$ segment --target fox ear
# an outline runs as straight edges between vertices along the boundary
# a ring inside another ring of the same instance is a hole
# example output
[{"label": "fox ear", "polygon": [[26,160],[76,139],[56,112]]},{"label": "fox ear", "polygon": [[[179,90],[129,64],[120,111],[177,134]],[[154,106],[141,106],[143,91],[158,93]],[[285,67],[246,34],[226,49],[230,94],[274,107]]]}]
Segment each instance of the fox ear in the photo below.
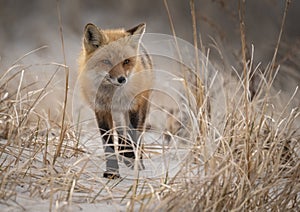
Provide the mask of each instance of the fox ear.
[{"label": "fox ear", "polygon": [[145,23],[142,23],[126,31],[132,35],[139,35],[137,34],[143,35],[145,31],[146,25]]},{"label": "fox ear", "polygon": [[90,23],[86,25],[84,31],[84,46],[85,50],[89,53],[95,51],[98,47],[103,45],[106,41],[106,37],[102,30],[98,29],[98,27],[91,23]]},{"label": "fox ear", "polygon": [[131,35],[129,35],[130,37],[130,42],[134,47],[138,48],[139,46],[140,41],[142,37],[145,32],[146,24],[144,23],[142,23],[126,31]]}]

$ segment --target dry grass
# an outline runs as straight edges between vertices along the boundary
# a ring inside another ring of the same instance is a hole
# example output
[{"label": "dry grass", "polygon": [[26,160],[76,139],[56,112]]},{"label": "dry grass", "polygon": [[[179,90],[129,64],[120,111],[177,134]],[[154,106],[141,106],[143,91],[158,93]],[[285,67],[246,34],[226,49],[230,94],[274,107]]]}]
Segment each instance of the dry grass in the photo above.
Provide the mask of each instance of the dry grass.
[{"label": "dry grass", "polygon": [[[262,83],[259,88],[260,93],[251,101],[247,102],[247,107],[243,98],[237,99],[231,96],[228,102],[226,124],[218,149],[212,157],[205,164],[193,163],[199,158],[188,158],[181,170],[170,182],[167,188],[163,189],[161,200],[156,200],[149,205],[150,209],[157,204],[155,210],[187,211],[185,210],[202,211],[220,211],[224,210],[245,211],[274,211],[299,210],[300,192],[300,162],[299,158],[300,138],[299,130],[295,122],[299,122],[299,107],[291,110],[281,111],[277,106],[272,104],[272,96],[268,95],[269,83],[263,83],[267,80],[262,78]],[[242,88],[244,83],[242,79],[237,86]],[[248,107],[248,118],[246,117],[244,111]],[[197,152],[201,148],[195,148],[193,152]]]},{"label": "dry grass", "polygon": [[[47,87],[52,81],[52,77],[44,88],[32,89],[30,84],[23,87],[24,69],[22,65],[15,64],[8,72],[0,77],[0,200],[1,207],[11,210],[26,210],[26,199],[32,198],[46,201],[46,207],[50,210],[64,210],[71,207],[80,208],[77,204],[89,203],[112,204],[117,209],[139,210],[204,211],[287,211],[300,211],[300,152],[299,107],[291,107],[298,89],[292,94],[287,102],[279,102],[280,94],[272,92],[272,83],[279,69],[274,65],[276,57],[265,70],[253,66],[252,56],[246,57],[244,31],[241,27],[243,50],[243,75],[233,85],[226,87],[226,117],[224,117],[224,128],[218,141],[218,148],[214,154],[203,163],[199,162],[199,155],[203,155],[201,143],[206,142],[208,131],[211,127],[209,121],[207,107],[199,103],[195,117],[206,117],[208,120],[195,119],[191,121],[194,129],[202,129],[194,132],[193,138],[200,138],[201,142],[195,141],[189,157],[183,160],[179,171],[173,176],[164,176],[151,179],[145,178],[124,179],[112,181],[101,178],[101,165],[97,164],[100,156],[88,147],[88,142],[96,138],[91,138],[82,143],[83,132],[79,132],[78,125],[74,125],[63,118],[61,122],[53,122],[37,112],[34,108],[42,98],[47,98]],[[255,95],[250,97],[253,73],[257,74],[256,81]],[[11,83],[17,84],[15,91],[8,88]],[[65,68],[65,65],[53,65],[54,69]],[[66,98],[62,108],[65,115]],[[274,55],[279,51],[277,46]]]}]

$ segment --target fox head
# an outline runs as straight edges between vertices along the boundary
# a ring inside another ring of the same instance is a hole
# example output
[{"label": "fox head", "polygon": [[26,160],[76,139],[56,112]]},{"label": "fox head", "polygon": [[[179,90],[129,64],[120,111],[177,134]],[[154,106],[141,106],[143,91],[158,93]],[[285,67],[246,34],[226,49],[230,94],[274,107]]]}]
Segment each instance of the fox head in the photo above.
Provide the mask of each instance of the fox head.
[{"label": "fox head", "polygon": [[102,83],[107,84],[111,84],[115,86],[121,86],[127,83],[129,77],[136,69],[138,57],[137,56],[142,35],[144,34],[146,25],[143,23],[136,26],[128,30],[121,29],[109,30],[103,30],[90,23],[85,26],[83,40],[83,52],[81,64],[86,67],[82,68],[86,71],[93,71],[96,78],[102,78]]}]

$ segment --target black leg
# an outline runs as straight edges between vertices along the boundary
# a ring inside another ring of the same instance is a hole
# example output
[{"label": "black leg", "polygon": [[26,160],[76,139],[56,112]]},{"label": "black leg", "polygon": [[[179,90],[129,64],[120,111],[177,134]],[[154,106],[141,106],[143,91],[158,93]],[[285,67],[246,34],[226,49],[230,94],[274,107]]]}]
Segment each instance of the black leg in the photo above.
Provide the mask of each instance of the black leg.
[{"label": "black leg", "polygon": [[118,162],[115,152],[112,133],[110,129],[112,129],[112,119],[110,114],[101,112],[97,112],[96,115],[99,129],[103,139],[102,138],[106,162],[106,170],[103,175],[103,177],[111,179],[119,178],[120,177],[119,173],[119,169]]},{"label": "black leg", "polygon": [[[143,107],[138,111],[129,111],[129,134],[133,141],[128,148],[132,149],[132,152],[128,151],[127,155],[130,155],[134,160],[137,156],[139,159],[139,166],[138,164],[139,169],[143,169],[145,168],[142,161],[142,154],[140,148],[140,141],[138,144],[138,139],[140,139],[140,131],[143,130],[144,123],[145,121],[146,113],[143,112],[148,108],[145,107],[147,106]],[[138,154],[136,157],[134,150],[136,150],[137,149]],[[133,163],[134,161],[131,162],[131,167],[133,167]]]},{"label": "black leg", "polygon": [[139,120],[140,114],[139,116],[139,111],[129,111],[129,116],[130,124],[133,129],[137,129],[139,125]]},{"label": "black leg", "polygon": [[[120,155],[124,156],[125,157],[134,159],[135,157],[134,150],[135,144],[135,143],[134,139],[132,143],[131,139],[127,138],[123,136],[119,133],[119,147]],[[133,139],[130,132],[128,132],[131,138]]]},{"label": "black leg", "polygon": [[123,136],[123,133],[119,133],[119,150],[121,153],[121,155],[126,156],[124,157],[135,159],[134,149],[135,149],[138,137],[137,136],[136,130],[138,125],[138,113],[136,112],[131,111],[128,113],[129,117],[129,128],[127,131],[128,134],[131,139],[127,138]]}]

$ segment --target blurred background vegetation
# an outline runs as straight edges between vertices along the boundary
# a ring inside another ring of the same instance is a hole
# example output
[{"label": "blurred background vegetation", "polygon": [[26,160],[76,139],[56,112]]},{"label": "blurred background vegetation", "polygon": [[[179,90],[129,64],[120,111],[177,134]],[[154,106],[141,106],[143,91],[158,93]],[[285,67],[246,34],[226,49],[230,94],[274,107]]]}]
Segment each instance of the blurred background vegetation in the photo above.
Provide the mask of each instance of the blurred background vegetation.
[{"label": "blurred background vegetation", "polygon": [[[66,43],[67,55],[69,59],[68,63],[73,64],[76,57],[76,50],[80,50],[80,41],[83,28],[86,23],[92,22],[103,28],[109,28],[122,27],[129,28],[141,22],[147,22],[147,32],[171,34],[170,26],[163,0],[132,0],[128,1],[116,0],[107,1],[99,0],[64,0],[60,1],[50,0],[29,0],[25,1],[17,0],[0,0],[0,45],[1,65],[9,65],[10,61],[32,49],[48,44],[50,57],[57,57],[61,59],[60,42],[58,26],[57,3],[60,8],[62,17],[63,31]],[[200,33],[205,46],[209,46],[212,38],[221,41],[225,48],[235,51],[239,51],[240,41],[238,15],[238,1],[222,0],[195,0],[198,33]],[[248,44],[254,44],[258,60],[267,60],[272,52],[279,32],[285,1],[279,0],[254,0],[246,1],[246,28]],[[191,42],[193,33],[189,0],[174,0],[168,1],[177,36]],[[283,36],[283,43],[291,47],[299,46],[300,32],[299,22],[300,16],[300,1],[291,1]]]}]

